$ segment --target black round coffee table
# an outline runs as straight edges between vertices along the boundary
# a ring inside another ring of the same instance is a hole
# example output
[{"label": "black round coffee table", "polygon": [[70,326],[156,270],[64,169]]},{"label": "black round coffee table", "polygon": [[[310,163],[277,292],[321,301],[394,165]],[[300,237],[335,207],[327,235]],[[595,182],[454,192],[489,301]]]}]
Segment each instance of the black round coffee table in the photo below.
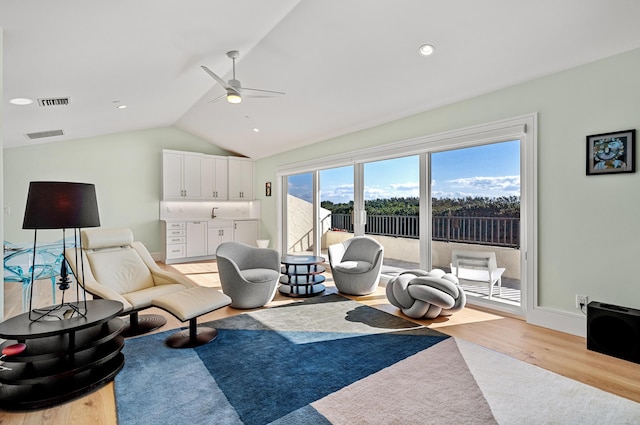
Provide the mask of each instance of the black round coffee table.
[{"label": "black round coffee table", "polygon": [[[69,400],[101,386],[112,379],[124,366],[124,357],[121,350],[124,345],[124,338],[120,335],[125,323],[117,316],[124,308],[120,302],[105,300],[92,300],[86,302],[86,316],[60,320],[43,320],[32,323],[27,312],[0,323],[0,337],[8,340],[0,345],[0,349],[16,343],[26,343],[26,349],[21,353],[4,359],[4,366],[11,369],[0,371],[0,408],[7,410],[21,410],[48,407]],[[70,303],[84,311],[84,302]]]},{"label": "black round coffee table", "polygon": [[318,256],[296,255],[284,255],[281,259],[282,266],[281,271],[283,275],[280,278],[279,292],[286,296],[295,297],[310,297],[319,295],[325,291],[325,286],[323,283],[326,279],[322,274],[326,270],[322,264],[326,260],[322,257]]}]

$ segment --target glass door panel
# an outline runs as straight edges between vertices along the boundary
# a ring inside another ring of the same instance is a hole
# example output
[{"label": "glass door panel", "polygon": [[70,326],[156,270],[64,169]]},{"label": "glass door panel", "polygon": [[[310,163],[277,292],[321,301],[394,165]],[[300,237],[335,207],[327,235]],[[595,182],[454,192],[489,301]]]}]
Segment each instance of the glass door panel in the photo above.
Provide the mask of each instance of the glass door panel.
[{"label": "glass door panel", "polygon": [[314,229],[313,222],[313,198],[313,173],[304,173],[286,177],[287,196],[285,202],[286,220],[284,228],[286,229],[285,235],[284,248],[287,254],[303,254],[311,252],[313,248]]},{"label": "glass door panel", "polygon": [[366,224],[364,228],[364,233],[378,240],[384,247],[383,274],[394,274],[406,269],[417,269],[420,265],[420,243],[419,220],[420,200],[419,196],[420,186],[420,170],[419,155],[411,156],[364,163],[364,204],[366,215]]},{"label": "glass door panel", "polygon": [[327,248],[331,245],[341,242],[354,236],[353,216],[354,204],[354,166],[346,166],[337,168],[327,169],[319,171],[319,192],[320,206],[318,216],[318,225],[321,242],[321,255],[328,259]]},{"label": "glass door panel", "polygon": [[461,280],[461,284],[468,296],[468,302],[475,304],[500,304],[521,307],[521,287],[520,220],[520,140],[515,140],[433,153],[430,155],[431,229],[431,267],[450,271],[453,250],[495,253],[497,268],[505,268],[499,285],[491,285],[491,297],[489,297],[490,285],[479,281]]}]

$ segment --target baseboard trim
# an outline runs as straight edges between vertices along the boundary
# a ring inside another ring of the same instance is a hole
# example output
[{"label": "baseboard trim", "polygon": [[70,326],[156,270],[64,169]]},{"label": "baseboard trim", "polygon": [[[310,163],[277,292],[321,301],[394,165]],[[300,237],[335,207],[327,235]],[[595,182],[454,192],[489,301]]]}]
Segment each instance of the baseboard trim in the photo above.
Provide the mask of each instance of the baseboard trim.
[{"label": "baseboard trim", "polygon": [[541,307],[537,307],[527,312],[527,323],[586,338],[586,315],[572,313]]}]

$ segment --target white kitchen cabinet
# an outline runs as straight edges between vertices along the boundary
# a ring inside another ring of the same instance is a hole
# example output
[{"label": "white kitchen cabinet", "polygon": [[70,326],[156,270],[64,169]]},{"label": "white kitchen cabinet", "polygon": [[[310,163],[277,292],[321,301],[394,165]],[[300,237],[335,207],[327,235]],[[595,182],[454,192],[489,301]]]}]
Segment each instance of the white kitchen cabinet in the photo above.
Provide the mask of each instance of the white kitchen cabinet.
[{"label": "white kitchen cabinet", "polygon": [[189,222],[186,222],[186,257],[198,257],[207,255],[207,221],[193,221]]},{"label": "white kitchen cabinet", "polygon": [[258,238],[258,220],[234,220],[234,234],[233,238],[235,242],[241,242],[252,246],[256,246],[256,241]]},{"label": "white kitchen cabinet", "polygon": [[208,255],[215,255],[218,246],[223,243],[233,241],[233,225],[232,221],[222,220],[214,220],[209,222],[207,231],[208,251]]},{"label": "white kitchen cabinet", "polygon": [[254,200],[254,193],[253,189],[254,185],[254,162],[251,160],[246,158],[228,157],[228,185],[229,191],[228,196],[230,200]]},{"label": "white kitchen cabinet", "polygon": [[228,182],[227,184],[228,175],[227,157],[210,155],[204,155],[201,160],[202,199],[221,200],[227,200],[228,196]]},{"label": "white kitchen cabinet", "polygon": [[162,182],[163,200],[201,199],[202,195],[201,164],[202,154],[174,151],[163,150],[162,175]]}]

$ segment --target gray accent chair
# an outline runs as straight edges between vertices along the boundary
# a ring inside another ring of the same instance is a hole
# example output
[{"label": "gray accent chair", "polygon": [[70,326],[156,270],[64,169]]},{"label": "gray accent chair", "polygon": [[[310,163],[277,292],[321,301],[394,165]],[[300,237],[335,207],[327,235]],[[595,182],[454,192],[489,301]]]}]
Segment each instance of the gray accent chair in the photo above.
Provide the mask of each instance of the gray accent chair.
[{"label": "gray accent chair", "polygon": [[379,283],[382,267],[384,250],[382,245],[374,239],[366,236],[361,236],[348,239],[341,243],[329,246],[328,251],[330,264],[335,285],[339,292],[352,295],[366,295],[375,291]]},{"label": "gray accent chair", "polygon": [[434,269],[428,272],[421,270],[410,270],[402,273],[387,283],[386,288],[386,294],[390,303],[399,308],[407,317],[418,319],[433,319],[439,316],[449,316],[463,309],[466,303],[466,296],[455,275],[439,269]]},{"label": "gray accent chair", "polygon": [[232,298],[231,307],[242,309],[248,309],[261,307],[272,301],[275,295],[280,275],[280,256],[277,250],[265,248],[258,248],[237,242],[226,242],[219,245],[216,251],[217,264],[223,293]]}]

